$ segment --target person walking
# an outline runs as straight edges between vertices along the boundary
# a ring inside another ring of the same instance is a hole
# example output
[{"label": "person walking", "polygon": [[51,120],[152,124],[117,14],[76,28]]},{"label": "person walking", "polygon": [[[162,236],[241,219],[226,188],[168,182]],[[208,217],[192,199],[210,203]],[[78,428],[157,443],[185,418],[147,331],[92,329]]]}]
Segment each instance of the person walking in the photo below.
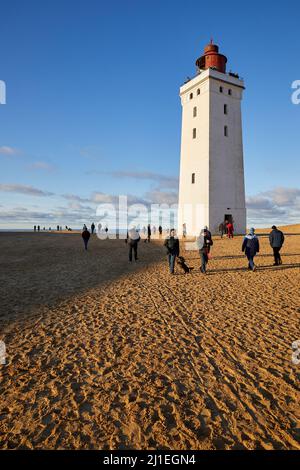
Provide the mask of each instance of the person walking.
[{"label": "person walking", "polygon": [[162,226],[160,225],[158,229],[159,233],[159,237],[161,238],[162,234]]},{"label": "person walking", "polygon": [[95,225],[93,222],[91,225],[91,233],[93,234],[95,230]]},{"label": "person walking", "polygon": [[270,232],[269,239],[270,244],[273,250],[274,258],[274,266],[277,266],[282,264],[282,260],[281,258],[280,251],[283,245],[284,241],[284,236],[283,232],[278,229],[274,224],[272,227],[272,231]]},{"label": "person walking", "polygon": [[34,225],[34,232],[36,232],[36,225]]},{"label": "person walking", "polygon": [[128,245],[129,251],[129,261],[132,262],[132,252],[134,252],[134,258],[136,262],[138,259],[137,254],[138,242],[140,241],[140,237],[139,233],[134,226],[133,228],[128,231],[127,234],[127,239],[125,240]]},{"label": "person walking", "polygon": [[151,228],[150,224],[148,224],[147,231],[147,240],[149,244],[151,240]]},{"label": "person walking", "polygon": [[259,240],[257,236],[255,234],[255,229],[251,228],[248,235],[246,235],[243,241],[242,247],[242,251],[244,252],[247,257],[248,261],[248,269],[254,271],[256,270],[256,267],[254,263],[254,258],[259,251]]},{"label": "person walking", "polygon": [[223,238],[223,236],[225,233],[225,223],[223,222],[221,222],[219,226],[219,230],[221,238]]},{"label": "person walking", "polygon": [[227,234],[228,238],[233,238],[234,227],[232,222],[228,222],[227,227]]},{"label": "person walking", "polygon": [[82,233],[83,243],[84,241],[85,250],[87,250],[88,242],[90,237],[90,233],[87,229],[86,227],[85,229],[83,229]]},{"label": "person walking", "polygon": [[183,223],[183,227],[182,232],[183,238],[186,238],[187,234],[187,230],[186,223]]},{"label": "person walking", "polygon": [[200,234],[196,241],[199,251],[201,261],[201,265],[200,269],[203,274],[206,274],[208,261],[208,257],[210,250],[211,246],[213,245],[213,241],[210,233],[207,227],[205,227],[205,228],[201,230]]},{"label": "person walking", "polygon": [[213,243],[212,240],[212,235],[208,228],[208,226],[205,226],[204,229],[206,235],[207,241],[208,239],[207,248],[209,254],[210,250],[210,249]]},{"label": "person walking", "polygon": [[170,231],[170,235],[165,239],[164,245],[167,249],[168,260],[170,272],[170,274],[174,274],[175,262],[177,256],[179,256],[180,251],[179,242],[178,238],[177,238],[175,229],[171,229]]}]

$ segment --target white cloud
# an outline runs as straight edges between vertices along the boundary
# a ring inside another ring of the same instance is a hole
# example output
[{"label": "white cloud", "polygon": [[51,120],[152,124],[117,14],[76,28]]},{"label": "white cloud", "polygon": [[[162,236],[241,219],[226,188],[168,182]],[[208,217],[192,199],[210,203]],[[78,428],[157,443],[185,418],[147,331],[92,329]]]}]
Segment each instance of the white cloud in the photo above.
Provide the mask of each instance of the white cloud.
[{"label": "white cloud", "polygon": [[71,210],[67,208],[58,208],[51,210],[37,211],[27,210],[23,208],[16,208],[0,212],[0,221],[2,225],[11,224],[20,224],[20,226],[38,224],[45,224],[47,227],[52,224],[67,225],[73,224],[77,225],[83,223],[96,216],[94,211]]},{"label": "white cloud", "polygon": [[276,204],[282,206],[293,206],[297,204],[300,200],[300,189],[298,188],[291,188],[277,187],[272,190],[262,193],[264,195],[269,198]]},{"label": "white cloud", "polygon": [[156,189],[158,190],[167,188],[172,189],[178,189],[178,177],[155,173],[148,171],[144,171],[140,172],[136,171],[122,171],[124,170],[116,171],[98,171],[90,171],[86,173],[91,174],[97,174],[110,176],[114,178],[123,179],[129,179],[142,180],[156,183],[158,185]]},{"label": "white cloud", "polygon": [[[96,203],[97,204],[104,204],[102,203],[115,204],[117,208],[119,203],[119,195],[114,195],[101,192],[93,192],[91,198],[92,202]],[[140,204],[149,205],[149,201],[145,199],[142,197],[130,194],[121,194],[120,196],[126,196],[127,198],[127,203],[131,205],[134,204]]]},{"label": "white cloud", "polygon": [[246,202],[248,219],[252,224],[263,224],[274,223],[283,225],[298,222],[300,222],[300,189],[296,188],[290,188],[278,187],[271,190],[259,193],[258,195],[248,197]]},{"label": "white cloud", "polygon": [[108,194],[100,192],[94,192],[91,197],[92,202],[99,204],[102,203],[115,203],[117,199],[117,196],[115,196]]},{"label": "white cloud", "polygon": [[8,156],[13,156],[18,154],[20,152],[15,148],[7,146],[0,146],[0,154],[2,154]]},{"label": "white cloud", "polygon": [[[289,188],[279,187],[247,197],[247,208],[248,224],[264,226],[275,224],[276,225],[282,225],[300,222],[300,188]],[[1,219],[4,222],[6,216],[8,220],[18,220],[35,221],[38,213],[40,219],[52,221],[58,219],[57,223],[66,224],[74,224],[79,227],[84,220],[88,222],[90,218],[94,218],[96,213],[96,205],[105,203],[114,204],[117,210],[119,203],[119,195],[95,191],[88,197],[80,196],[76,194],[62,194],[61,197],[67,201],[66,207],[57,207],[49,211],[41,212],[40,208],[36,207],[35,211],[29,210],[24,220],[24,209],[13,210],[2,214]],[[144,204],[148,209],[151,204],[164,204],[173,205],[178,203],[178,195],[176,191],[165,191],[157,189],[153,189],[140,195],[130,194],[126,194],[128,205],[139,204]],[[0,191],[16,193],[40,197],[52,196],[55,194],[50,192],[30,186],[17,184],[0,184]]]},{"label": "white cloud", "polygon": [[51,221],[53,217],[53,214],[43,211],[31,211],[21,207],[19,208],[15,208],[5,211],[1,211],[0,216],[0,221],[6,222],[17,222],[34,223],[35,220]]},{"label": "white cloud", "polygon": [[[68,204],[68,208],[72,210],[72,211],[76,210],[78,211],[82,211],[95,212],[95,208],[91,207],[92,206],[87,206],[83,205],[79,202],[74,201],[70,201]],[[62,208],[65,210],[66,210],[66,208]]]},{"label": "white cloud", "polygon": [[166,204],[170,205],[177,204],[178,202],[178,194],[175,192],[168,192],[157,190],[153,190],[155,191],[150,191],[145,194],[145,197],[151,202],[149,203],[158,204]]},{"label": "white cloud", "polygon": [[18,184],[0,184],[0,191],[7,192],[17,193],[22,194],[36,196],[44,196],[42,197],[54,195],[53,194],[53,193],[41,190],[30,186]]},{"label": "white cloud", "polygon": [[83,198],[77,195],[73,194],[63,194],[62,197],[70,201],[85,202],[92,202],[90,198]]},{"label": "white cloud", "polygon": [[44,161],[36,161],[28,166],[29,169],[38,170],[44,170],[48,172],[50,172],[54,170],[54,166]]}]

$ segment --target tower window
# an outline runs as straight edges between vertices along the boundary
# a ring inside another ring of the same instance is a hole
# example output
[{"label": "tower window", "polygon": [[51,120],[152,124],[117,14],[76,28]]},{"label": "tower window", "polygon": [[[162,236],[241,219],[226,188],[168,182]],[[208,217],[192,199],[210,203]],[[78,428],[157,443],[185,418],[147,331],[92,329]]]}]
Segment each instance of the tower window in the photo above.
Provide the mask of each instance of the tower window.
[{"label": "tower window", "polygon": [[193,128],[193,139],[197,138],[196,137],[196,128]]},{"label": "tower window", "polygon": [[192,184],[195,184],[195,173],[192,173],[192,181],[191,179]]},{"label": "tower window", "polygon": [[228,137],[228,127],[226,126],[224,126],[224,136],[227,137]]},{"label": "tower window", "polygon": [[189,95],[190,99],[193,99],[193,93],[190,93],[190,97]]},{"label": "tower window", "polygon": [[221,85],[219,89],[220,93],[223,93],[223,87]]},{"label": "tower window", "polygon": [[228,91],[228,95],[232,95],[232,90],[230,88]]},{"label": "tower window", "polygon": [[194,107],[193,110],[193,117],[196,117],[197,115],[197,107]]},{"label": "tower window", "polygon": [[227,115],[228,113],[228,108],[227,104],[224,104],[224,114]]},{"label": "tower window", "polygon": [[197,89],[197,95],[200,95],[200,89]]}]

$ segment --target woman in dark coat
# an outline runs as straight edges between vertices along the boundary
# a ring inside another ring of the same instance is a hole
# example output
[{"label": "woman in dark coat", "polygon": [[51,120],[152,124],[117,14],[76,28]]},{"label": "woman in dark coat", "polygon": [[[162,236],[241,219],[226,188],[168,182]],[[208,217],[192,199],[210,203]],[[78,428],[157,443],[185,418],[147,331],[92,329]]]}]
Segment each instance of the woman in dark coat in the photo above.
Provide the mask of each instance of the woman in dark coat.
[{"label": "woman in dark coat", "polygon": [[82,233],[83,243],[84,241],[85,250],[87,250],[87,247],[90,236],[90,232],[85,228]]}]

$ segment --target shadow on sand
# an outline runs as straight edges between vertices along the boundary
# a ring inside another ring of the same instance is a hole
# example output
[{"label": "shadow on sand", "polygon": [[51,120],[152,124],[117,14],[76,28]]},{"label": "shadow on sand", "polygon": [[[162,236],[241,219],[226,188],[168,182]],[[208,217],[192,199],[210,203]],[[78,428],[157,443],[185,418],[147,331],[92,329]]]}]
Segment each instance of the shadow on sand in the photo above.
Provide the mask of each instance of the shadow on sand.
[{"label": "shadow on sand", "polygon": [[[276,266],[271,265],[269,266],[256,266],[256,272],[267,271],[284,270],[288,269],[299,268],[300,267],[300,263],[294,263],[296,264],[291,264]],[[233,272],[244,271],[248,271],[248,267],[241,267],[243,268],[238,268],[218,269],[213,269],[208,271],[208,274],[216,274],[224,272]]]},{"label": "shadow on sand", "polygon": [[[212,261],[215,260],[220,260],[225,259],[223,260],[230,259],[245,259],[245,255],[243,254],[239,255],[221,256],[213,256]],[[300,253],[281,253],[281,258],[295,256],[300,256]],[[258,254],[259,258],[269,257],[272,258],[274,257],[273,254]],[[186,257],[186,260],[195,260],[195,259],[199,260],[199,254],[198,256],[192,257]]]},{"label": "shadow on sand", "polygon": [[131,275],[161,261],[166,259],[165,251],[160,243],[139,243],[139,262],[128,262],[128,247],[123,240],[99,240],[96,235],[91,237],[87,251],[84,250],[81,234],[17,233],[0,233],[1,250],[0,255],[0,295],[1,299],[0,310],[0,321],[18,317],[46,306],[51,308],[66,299],[77,296],[86,291]]},{"label": "shadow on sand", "polygon": [[[53,307],[62,301],[78,296],[87,291],[124,278],[128,279],[135,273],[141,272],[154,264],[165,262],[167,267],[166,253],[162,243],[139,243],[139,262],[128,263],[128,248],[123,240],[99,240],[96,235],[91,238],[87,253],[83,248],[83,243],[80,234],[18,233],[0,233],[1,246],[0,259],[0,295],[1,299],[0,310],[0,322],[39,311],[44,307]],[[213,269],[213,264],[209,264],[208,274],[212,275],[224,272],[241,272],[247,270],[245,256],[243,254],[234,256],[215,256],[212,261],[223,259],[245,259],[245,266],[240,267]],[[300,267],[300,263],[295,264],[285,264],[279,267],[267,266],[259,266],[257,271],[270,270],[282,270]],[[198,260],[193,273],[199,273],[200,261],[199,256],[192,258],[187,258],[188,265],[190,260]],[[289,256],[297,256],[297,254],[282,253],[283,261]],[[258,256],[272,258],[272,254]],[[177,268],[178,276],[182,272]]]},{"label": "shadow on sand", "polygon": [[[268,266],[256,266],[256,272],[267,271],[285,270],[287,269],[300,268],[300,263],[297,263],[293,264],[289,264],[277,266],[270,265]],[[208,266],[207,275],[213,275],[221,273],[240,272],[247,272],[249,271],[247,266],[242,266],[244,267],[231,268],[211,269],[210,270]],[[187,276],[190,274],[201,274],[200,269],[199,267],[194,267],[194,269],[188,274],[183,273],[185,272],[176,272],[175,274],[179,276],[184,275],[182,276]]]}]

